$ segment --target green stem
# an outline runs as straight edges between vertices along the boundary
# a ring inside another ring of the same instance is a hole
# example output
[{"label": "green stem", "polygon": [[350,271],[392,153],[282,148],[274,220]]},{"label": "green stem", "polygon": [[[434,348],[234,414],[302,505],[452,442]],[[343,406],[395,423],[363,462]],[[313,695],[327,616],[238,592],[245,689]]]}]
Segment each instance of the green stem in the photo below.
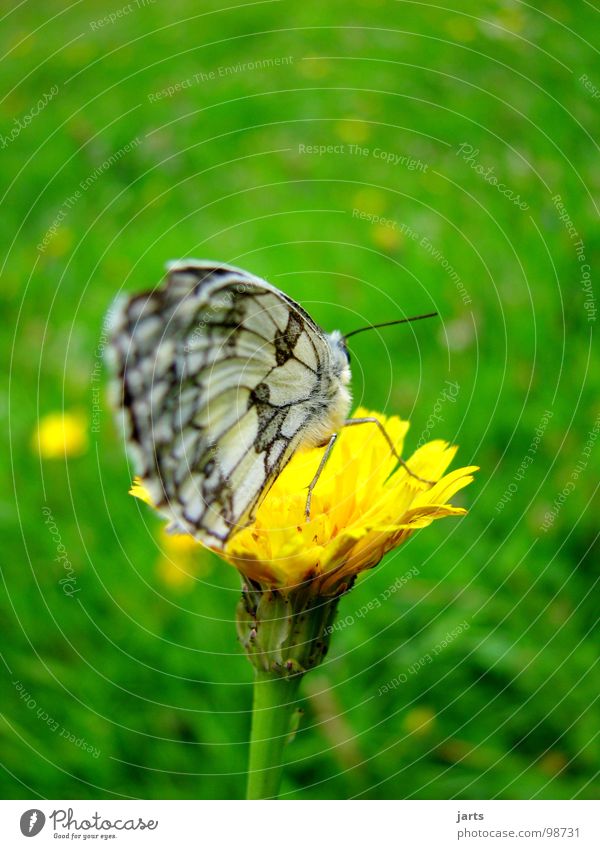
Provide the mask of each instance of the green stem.
[{"label": "green stem", "polygon": [[255,674],[247,792],[247,799],[270,799],[277,798],[281,781],[283,753],[290,730],[292,712],[301,677],[297,675],[288,678],[277,676],[267,672],[256,670]]}]

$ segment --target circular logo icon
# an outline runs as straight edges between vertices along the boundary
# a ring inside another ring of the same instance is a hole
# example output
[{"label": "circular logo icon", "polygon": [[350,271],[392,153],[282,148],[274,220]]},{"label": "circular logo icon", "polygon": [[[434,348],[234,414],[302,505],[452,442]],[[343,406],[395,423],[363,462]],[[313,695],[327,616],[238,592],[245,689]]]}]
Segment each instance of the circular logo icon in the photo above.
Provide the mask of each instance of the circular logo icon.
[{"label": "circular logo icon", "polygon": [[29,837],[33,837],[40,833],[44,826],[46,818],[43,812],[38,809],[31,809],[24,812],[20,819],[20,828],[23,835]]}]

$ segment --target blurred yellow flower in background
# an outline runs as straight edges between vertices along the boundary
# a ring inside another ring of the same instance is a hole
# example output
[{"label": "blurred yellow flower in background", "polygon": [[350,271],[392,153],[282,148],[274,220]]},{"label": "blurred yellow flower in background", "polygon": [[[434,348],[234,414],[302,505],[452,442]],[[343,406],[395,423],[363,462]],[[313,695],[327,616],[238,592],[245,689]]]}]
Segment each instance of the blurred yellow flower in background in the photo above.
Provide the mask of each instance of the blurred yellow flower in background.
[{"label": "blurred yellow flower in background", "polygon": [[349,144],[363,144],[369,139],[370,133],[370,128],[369,124],[359,119],[347,120],[338,122],[336,126],[337,135],[345,142]]},{"label": "blurred yellow flower in background", "polygon": [[382,215],[388,207],[388,195],[381,189],[370,186],[365,186],[358,190],[354,195],[352,199],[352,204],[355,209],[376,215]]},{"label": "blurred yellow flower in background", "polygon": [[[156,565],[157,574],[164,584],[175,589],[181,589],[190,587],[195,578],[208,574],[212,569],[208,554],[202,560],[202,555],[205,548],[195,538],[188,534],[175,534],[166,530],[166,526],[161,526],[158,541],[160,552]],[[135,478],[134,482],[129,490],[129,494],[149,505],[153,506],[147,491],[139,478]]]},{"label": "blurred yellow flower in background", "polygon": [[417,706],[408,712],[404,717],[402,723],[403,729],[408,733],[417,736],[427,736],[434,728],[436,721],[436,712],[432,707],[423,705],[424,706]]},{"label": "blurred yellow flower in background", "polygon": [[32,449],[45,459],[53,459],[80,456],[85,453],[88,447],[88,423],[85,414],[79,411],[49,413],[39,419],[37,428],[32,439]]},{"label": "blurred yellow flower in background", "polygon": [[399,248],[403,240],[402,233],[398,230],[389,226],[387,223],[373,225],[370,233],[373,243],[379,248],[383,250],[392,252]]},{"label": "blurred yellow flower in background", "polygon": [[164,584],[174,589],[186,589],[192,586],[195,579],[207,575],[211,570],[211,559],[209,554],[191,535],[183,534],[175,535],[167,532],[163,526],[160,533],[159,543],[161,552],[156,565],[158,575]]}]

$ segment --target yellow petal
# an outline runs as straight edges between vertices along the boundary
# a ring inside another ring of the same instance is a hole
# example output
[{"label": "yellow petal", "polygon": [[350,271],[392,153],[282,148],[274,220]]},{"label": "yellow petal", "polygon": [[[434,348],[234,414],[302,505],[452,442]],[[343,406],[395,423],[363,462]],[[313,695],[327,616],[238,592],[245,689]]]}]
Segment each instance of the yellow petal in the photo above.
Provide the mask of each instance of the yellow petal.
[{"label": "yellow petal", "polygon": [[130,495],[141,500],[150,506],[153,506],[150,496],[143,483],[139,477],[136,477],[129,491]]}]

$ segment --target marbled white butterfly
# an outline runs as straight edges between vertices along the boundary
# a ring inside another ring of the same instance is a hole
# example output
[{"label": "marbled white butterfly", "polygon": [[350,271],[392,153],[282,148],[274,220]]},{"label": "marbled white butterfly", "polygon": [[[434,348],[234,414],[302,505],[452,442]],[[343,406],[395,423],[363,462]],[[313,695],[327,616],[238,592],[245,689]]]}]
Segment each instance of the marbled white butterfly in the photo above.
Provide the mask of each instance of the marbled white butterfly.
[{"label": "marbled white butterfly", "polygon": [[297,303],[275,287],[241,269],[208,261],[187,260],[169,264],[166,282],[154,290],[118,299],[111,313],[110,361],[117,378],[113,385],[113,401],[121,415],[126,441],[138,473],[154,505],[172,520],[172,529],[188,532],[209,546],[222,547],[233,533],[249,524],[259,503],[295,451],[309,446],[328,445],[308,492],[307,516],[310,508],[310,495],[342,425],[366,422],[362,419],[346,419],[351,406],[349,357],[344,336],[338,331],[326,334]]}]

